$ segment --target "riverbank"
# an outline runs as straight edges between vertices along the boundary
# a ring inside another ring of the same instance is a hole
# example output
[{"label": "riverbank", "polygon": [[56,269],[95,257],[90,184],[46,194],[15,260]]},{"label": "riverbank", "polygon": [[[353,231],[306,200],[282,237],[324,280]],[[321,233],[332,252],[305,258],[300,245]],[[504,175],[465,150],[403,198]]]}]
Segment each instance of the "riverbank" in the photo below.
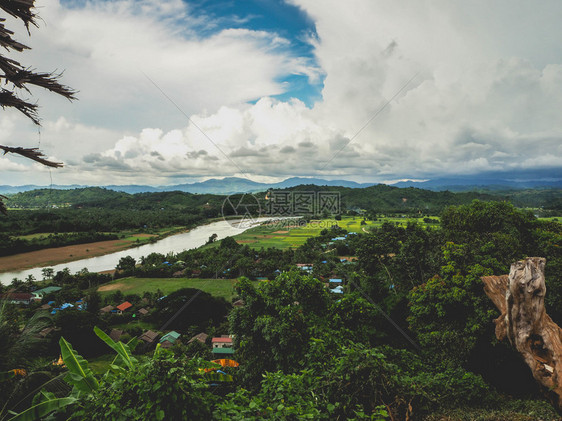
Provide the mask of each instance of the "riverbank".
[{"label": "riverbank", "polygon": [[37,267],[46,267],[70,262],[87,258],[100,256],[134,247],[137,243],[121,240],[106,241],[45,249],[3,257],[0,257],[0,273],[19,270],[29,269]]},{"label": "riverbank", "polygon": [[[117,247],[117,251],[112,251],[104,244],[98,246],[106,246],[104,250],[98,250],[98,256],[94,255],[94,250],[88,246],[82,245],[85,256],[80,259],[76,250],[64,252],[65,248],[43,250],[43,265],[39,265],[37,255],[31,262],[24,259],[30,259],[29,253],[18,257],[19,261],[15,262],[16,255],[3,259],[3,264],[10,267],[17,266],[15,270],[5,270],[0,273],[0,283],[6,285],[10,283],[13,278],[26,279],[29,275],[33,275],[35,279],[41,279],[43,267],[51,267],[56,272],[67,268],[73,273],[86,268],[91,272],[100,272],[114,269],[122,257],[129,256],[137,260],[152,253],[166,254],[171,252],[176,253],[188,249],[196,248],[205,245],[211,236],[216,235],[217,240],[230,236],[234,236],[269,219],[264,218],[254,220],[249,223],[233,223],[236,221],[226,221],[222,220],[201,225],[179,234],[170,235],[157,241],[151,241],[137,247],[129,247],[125,244],[120,245],[118,239],[110,247]],[[59,264],[53,264],[55,257],[52,252],[58,253],[59,261],[64,260]],[[30,269],[24,269],[33,265],[38,265]]]},{"label": "riverbank", "polygon": [[190,231],[184,227],[172,227],[161,231],[157,234],[139,233],[135,233],[126,237],[121,239],[79,244],[68,246],[54,247],[23,253],[0,257],[0,273],[29,269],[39,267],[46,267],[104,255],[144,245],[156,241],[160,240],[169,236]]}]

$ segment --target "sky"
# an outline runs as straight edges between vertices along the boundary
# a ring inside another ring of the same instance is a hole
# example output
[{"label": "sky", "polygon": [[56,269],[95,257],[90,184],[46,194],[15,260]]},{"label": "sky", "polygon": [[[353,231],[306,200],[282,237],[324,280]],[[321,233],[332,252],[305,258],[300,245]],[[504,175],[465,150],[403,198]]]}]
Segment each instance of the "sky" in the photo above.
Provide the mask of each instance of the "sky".
[{"label": "sky", "polygon": [[557,0],[528,1],[388,0],[36,0],[40,21],[29,37],[21,23],[8,18],[7,25],[32,50],[8,56],[41,71],[64,71],[61,81],[79,91],[75,103],[37,89],[20,95],[38,102],[42,125],[40,129],[16,110],[0,110],[0,145],[38,147],[49,157],[66,165],[60,169],[48,169],[17,156],[0,156],[0,184],[78,184],[97,185],[122,184],[167,185],[235,176],[268,183],[295,176],[373,182],[487,174],[523,179],[529,177],[562,178],[562,25],[562,3]]}]

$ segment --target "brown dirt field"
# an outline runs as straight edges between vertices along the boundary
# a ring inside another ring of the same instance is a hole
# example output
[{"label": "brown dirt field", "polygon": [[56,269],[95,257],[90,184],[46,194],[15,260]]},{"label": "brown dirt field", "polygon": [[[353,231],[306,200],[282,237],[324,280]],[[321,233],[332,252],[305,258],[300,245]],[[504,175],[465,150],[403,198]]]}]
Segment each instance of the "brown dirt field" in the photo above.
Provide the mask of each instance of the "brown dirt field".
[{"label": "brown dirt field", "polygon": [[115,240],[81,244],[77,245],[46,249],[25,253],[18,254],[10,256],[0,257],[0,273],[3,272],[13,271],[58,264],[78,260],[85,258],[99,256],[126,249],[135,243],[125,241],[121,240]]},{"label": "brown dirt field", "polygon": [[238,245],[239,244],[244,244],[255,243],[258,241],[256,240],[237,240]]},{"label": "brown dirt field", "polygon": [[112,291],[116,290],[127,291],[125,290],[130,289],[134,286],[132,285],[126,285],[122,283],[115,283],[117,284],[106,285],[100,286],[98,289],[99,292],[108,291]]},{"label": "brown dirt field", "polygon": [[288,231],[281,230],[273,232],[273,234],[286,234],[290,232]]}]

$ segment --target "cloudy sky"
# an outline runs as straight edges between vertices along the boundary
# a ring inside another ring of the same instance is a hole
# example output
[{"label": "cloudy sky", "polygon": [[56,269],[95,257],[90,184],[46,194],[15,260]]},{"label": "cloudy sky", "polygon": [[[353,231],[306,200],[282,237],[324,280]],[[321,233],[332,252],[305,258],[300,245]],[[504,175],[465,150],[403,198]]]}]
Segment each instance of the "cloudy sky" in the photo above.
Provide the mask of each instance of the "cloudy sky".
[{"label": "cloudy sky", "polygon": [[503,172],[523,178],[531,174],[561,178],[562,168],[562,4],[559,0],[525,1],[402,0],[398,1],[342,0],[38,0],[39,28],[33,28],[29,38],[20,22],[6,22],[32,50],[12,57],[42,71],[64,70],[63,82],[79,91],[77,101],[72,103],[45,92],[31,91],[41,108],[42,126],[40,130],[16,111],[0,110],[0,144],[39,147],[47,156],[65,163],[65,168],[50,171],[19,157],[0,157],[0,184],[136,184],[165,185],[231,176],[247,177],[255,181],[277,181],[294,175],[376,182],[409,178],[424,179],[445,176]]}]

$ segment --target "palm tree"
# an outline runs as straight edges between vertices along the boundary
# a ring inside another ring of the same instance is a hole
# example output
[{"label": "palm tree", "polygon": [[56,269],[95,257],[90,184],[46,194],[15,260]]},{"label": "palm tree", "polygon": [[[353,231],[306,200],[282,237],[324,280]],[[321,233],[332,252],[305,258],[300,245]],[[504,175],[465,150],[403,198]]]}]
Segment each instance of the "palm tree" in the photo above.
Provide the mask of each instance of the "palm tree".
[{"label": "palm tree", "polygon": [[[30,67],[25,67],[15,60],[0,53],[0,85],[5,86],[0,89],[0,107],[4,109],[9,107],[14,108],[22,113],[36,124],[40,126],[40,120],[37,111],[38,105],[26,99],[22,99],[18,92],[30,93],[28,86],[37,86],[62,96],[70,100],[74,100],[76,92],[70,88],[59,83],[58,80],[62,74],[36,72]],[[22,21],[28,30],[30,25],[37,26],[37,16],[34,10],[35,0],[9,0],[0,2],[0,10],[6,14]],[[63,164],[45,159],[43,154],[36,148],[26,148],[0,145],[0,149],[5,153],[18,154],[51,167],[61,167]],[[4,26],[5,19],[0,16],[0,47],[10,52],[21,52],[30,48],[19,42],[13,37],[14,33]],[[2,200],[3,196],[0,196],[0,212],[6,213],[6,208]]]},{"label": "palm tree", "polygon": [[57,372],[50,369],[51,364],[49,359],[36,357],[41,354],[42,349],[47,345],[47,340],[40,333],[46,328],[53,326],[53,321],[49,313],[45,311],[38,311],[26,322],[22,324],[21,313],[15,305],[9,304],[4,300],[0,304],[0,358],[0,373],[5,373],[17,369],[17,375],[9,380],[0,381],[0,421],[5,413],[6,408],[14,409],[21,402],[24,406],[28,403],[25,395],[35,395],[31,391],[48,382],[56,389],[61,387],[62,381],[53,381],[53,378],[59,377]]}]

